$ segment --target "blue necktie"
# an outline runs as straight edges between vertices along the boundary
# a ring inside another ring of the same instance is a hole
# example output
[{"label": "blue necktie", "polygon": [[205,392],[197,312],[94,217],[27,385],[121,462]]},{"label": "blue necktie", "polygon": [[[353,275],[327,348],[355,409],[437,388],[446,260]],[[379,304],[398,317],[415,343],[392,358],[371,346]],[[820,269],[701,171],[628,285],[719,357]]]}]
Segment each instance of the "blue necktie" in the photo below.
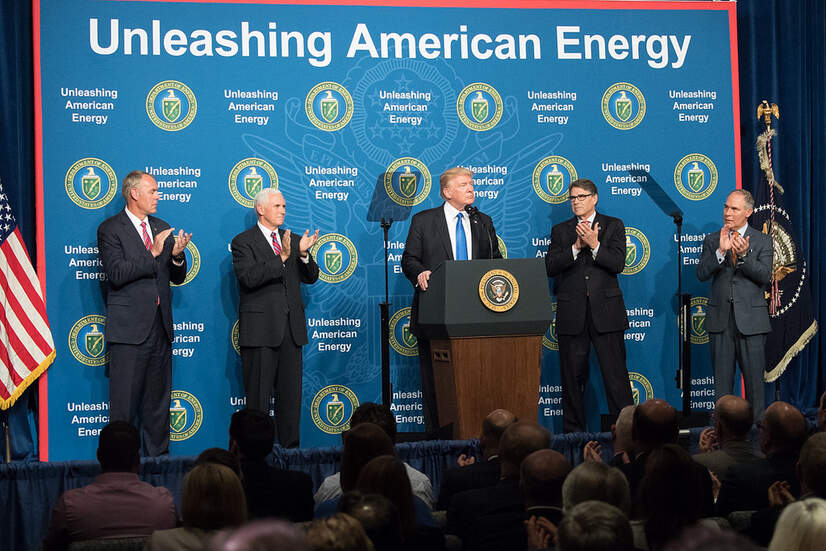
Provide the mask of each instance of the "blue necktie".
[{"label": "blue necktie", "polygon": [[456,236],[456,251],[455,260],[468,260],[467,251],[467,244],[465,231],[462,223],[463,215],[460,211],[457,215]]}]

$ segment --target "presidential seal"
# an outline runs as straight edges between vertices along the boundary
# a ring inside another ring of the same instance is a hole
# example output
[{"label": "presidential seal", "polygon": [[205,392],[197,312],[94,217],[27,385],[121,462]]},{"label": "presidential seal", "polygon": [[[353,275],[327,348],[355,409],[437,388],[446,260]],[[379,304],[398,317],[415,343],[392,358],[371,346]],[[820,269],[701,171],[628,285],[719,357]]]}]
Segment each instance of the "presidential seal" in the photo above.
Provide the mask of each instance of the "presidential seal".
[{"label": "presidential seal", "polygon": [[78,160],[70,167],[65,176],[65,190],[72,202],[85,209],[98,209],[108,204],[114,197],[118,191],[117,178],[113,169],[104,161],[97,158],[91,157]]},{"label": "presidential seal", "polygon": [[165,80],[155,85],[148,94],[146,100],[146,111],[153,124],[166,131],[179,131],[186,127],[194,120],[197,110],[197,100],[191,89],[181,82],[173,80]]},{"label": "presidential seal", "polygon": [[96,314],[85,316],[77,321],[70,330],[68,340],[68,345],[72,355],[80,362],[88,366],[97,367],[106,364],[109,356],[104,337],[105,321],[105,316]]},{"label": "presidential seal", "polygon": [[351,96],[345,87],[335,82],[322,82],[313,87],[307,95],[305,101],[305,111],[310,122],[319,129],[326,131],[337,131],[346,126],[352,118],[354,110],[354,104]]},{"label": "presidential seal", "polygon": [[709,343],[709,336],[705,325],[708,300],[706,297],[698,296],[691,298],[690,305],[690,310],[688,316],[688,326],[691,343],[696,345]]},{"label": "presidential seal", "polygon": [[236,320],[231,329],[230,338],[232,346],[236,353],[240,356],[239,334],[239,320]]},{"label": "presidential seal", "polygon": [[314,397],[311,404],[311,414],[314,424],[322,431],[328,434],[339,434],[349,429],[349,422],[353,412],[359,405],[358,397],[348,387],[341,385],[330,385],[321,389]]},{"label": "presidential seal", "polygon": [[503,109],[503,102],[497,90],[488,84],[477,82],[466,86],[460,93],[457,99],[457,111],[459,118],[463,124],[472,130],[479,131],[486,131],[495,127],[502,117]]},{"label": "presidential seal", "polygon": [[400,205],[409,207],[419,204],[427,198],[431,189],[432,181],[431,175],[426,165],[419,160],[412,157],[402,157],[392,162],[384,172],[384,189],[391,200]]},{"label": "presidential seal", "polygon": [[561,204],[568,200],[568,187],[570,183],[578,178],[574,165],[565,157],[554,155],[541,160],[534,169],[532,177],[533,190],[543,201],[553,204]]},{"label": "presidential seal", "polygon": [[179,287],[185,285],[192,281],[197,275],[200,269],[201,263],[201,257],[199,251],[191,239],[183,251],[186,258],[188,269],[184,281],[180,284],[175,284],[170,282],[170,286]]},{"label": "presidential seal", "polygon": [[170,441],[180,441],[185,440],[195,435],[201,426],[203,419],[203,409],[198,399],[192,394],[188,392],[179,390],[172,390],[171,395],[170,418]]},{"label": "presidential seal", "polygon": [[641,91],[634,85],[624,82],[614,84],[607,89],[603,95],[601,103],[602,114],[607,122],[615,128],[622,130],[629,130],[640,124],[644,117],[646,110],[646,101]]},{"label": "presidential seal", "polygon": [[638,273],[644,269],[650,259],[651,251],[650,244],[647,238],[643,232],[633,227],[626,227],[626,244],[625,267],[621,273],[624,275],[632,275]]},{"label": "presidential seal", "polygon": [[553,318],[550,325],[543,338],[542,342],[544,347],[550,350],[557,351],[559,350],[558,337],[556,331],[556,319],[557,303],[553,301],[552,306]]},{"label": "presidential seal", "polygon": [[480,298],[483,304],[489,309],[496,312],[502,312],[507,311],[514,307],[519,297],[519,287],[516,278],[510,273],[504,270],[490,270],[482,276],[479,283],[478,290]]},{"label": "presidential seal", "polygon": [[718,181],[718,171],[712,160],[704,154],[692,153],[682,158],[675,167],[674,176],[674,182],[679,193],[688,199],[698,201],[706,199],[713,193]]},{"label": "presidential seal", "polygon": [[321,236],[310,251],[319,266],[319,278],[328,283],[339,283],[350,277],[354,272],[357,265],[358,255],[355,247],[351,240],[340,234],[332,233]]},{"label": "presidential seal", "polygon": [[404,356],[418,356],[417,337],[410,332],[410,321],[411,307],[406,307],[397,311],[391,318],[389,322],[390,332],[390,345],[396,352]]},{"label": "presidential seal", "polygon": [[233,198],[242,205],[251,209],[254,205],[254,198],[256,194],[266,187],[278,188],[279,179],[275,170],[271,164],[261,158],[245,158],[233,166],[228,179],[230,192]]},{"label": "presidential seal", "polygon": [[634,405],[637,405],[650,399],[654,398],[654,393],[653,388],[650,382],[646,377],[639,373],[633,372],[628,372],[629,378]]}]

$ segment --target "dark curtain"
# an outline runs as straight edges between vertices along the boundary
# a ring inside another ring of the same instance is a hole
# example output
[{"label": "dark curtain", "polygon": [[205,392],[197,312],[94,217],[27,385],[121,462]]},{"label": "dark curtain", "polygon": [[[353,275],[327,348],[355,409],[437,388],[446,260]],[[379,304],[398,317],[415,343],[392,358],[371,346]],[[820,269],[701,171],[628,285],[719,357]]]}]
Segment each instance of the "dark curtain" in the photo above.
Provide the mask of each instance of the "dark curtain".
[{"label": "dark curtain", "polygon": [[[777,180],[785,189],[784,202],[793,222],[802,252],[809,264],[815,317],[821,325],[826,319],[826,301],[823,296],[826,259],[824,252],[824,235],[826,231],[826,112],[826,79],[824,73],[826,54],[826,3],[822,0],[742,0],[737,3],[743,187],[754,193],[761,182],[761,173],[755,150],[755,138],[765,127],[756,119],[756,110],[761,100],[765,99],[779,106],[780,120],[772,125],[779,132],[774,141],[774,169]],[[821,330],[802,353],[794,360],[779,381],[781,398],[803,409],[814,405],[826,382],[826,374],[821,366],[822,346]]]}]

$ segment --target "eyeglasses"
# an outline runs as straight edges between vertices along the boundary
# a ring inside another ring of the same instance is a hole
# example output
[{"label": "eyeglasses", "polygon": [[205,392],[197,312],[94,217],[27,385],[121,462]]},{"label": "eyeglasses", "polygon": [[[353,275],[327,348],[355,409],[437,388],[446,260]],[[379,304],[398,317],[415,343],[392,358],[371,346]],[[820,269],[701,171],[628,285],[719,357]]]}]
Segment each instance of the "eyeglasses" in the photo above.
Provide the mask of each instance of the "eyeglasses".
[{"label": "eyeglasses", "polygon": [[594,195],[594,193],[587,193],[589,194],[573,195],[569,196],[569,198],[571,202],[575,202],[582,201],[589,197]]}]

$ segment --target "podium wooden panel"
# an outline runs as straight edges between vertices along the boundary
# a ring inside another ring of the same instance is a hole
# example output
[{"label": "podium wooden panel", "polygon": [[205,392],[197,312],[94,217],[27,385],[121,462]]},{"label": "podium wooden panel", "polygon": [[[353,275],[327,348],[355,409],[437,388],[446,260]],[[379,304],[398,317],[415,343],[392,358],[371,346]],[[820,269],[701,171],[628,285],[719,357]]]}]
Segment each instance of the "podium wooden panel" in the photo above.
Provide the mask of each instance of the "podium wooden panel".
[{"label": "podium wooden panel", "polygon": [[464,439],[476,438],[480,435],[482,421],[494,409],[505,408],[525,420],[536,420],[538,416],[538,406],[541,366],[542,340],[541,336],[512,336],[460,337],[431,340],[431,352],[439,419],[441,426],[453,424],[453,438]]}]

